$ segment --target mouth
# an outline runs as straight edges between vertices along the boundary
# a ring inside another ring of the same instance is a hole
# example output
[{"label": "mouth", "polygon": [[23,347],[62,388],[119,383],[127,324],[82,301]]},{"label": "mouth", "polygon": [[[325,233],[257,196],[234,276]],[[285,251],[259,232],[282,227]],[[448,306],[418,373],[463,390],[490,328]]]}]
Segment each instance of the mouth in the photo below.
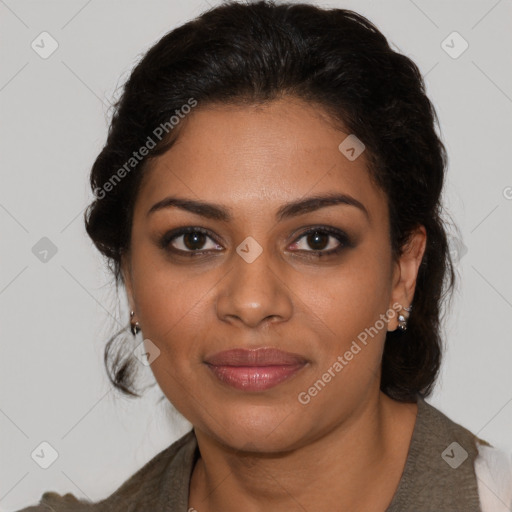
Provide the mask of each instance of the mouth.
[{"label": "mouth", "polygon": [[281,366],[277,365],[252,367],[248,366],[216,366],[208,364],[208,366],[215,376],[222,382],[240,390],[247,391],[262,391],[271,388],[288,379],[302,369],[307,363],[297,365],[289,365]]},{"label": "mouth", "polygon": [[217,353],[207,358],[205,362],[212,373],[218,380],[234,388],[245,391],[262,391],[273,387],[290,378],[307,365],[308,361],[300,355],[287,352],[272,348],[261,348],[252,350],[242,349],[234,349]]}]

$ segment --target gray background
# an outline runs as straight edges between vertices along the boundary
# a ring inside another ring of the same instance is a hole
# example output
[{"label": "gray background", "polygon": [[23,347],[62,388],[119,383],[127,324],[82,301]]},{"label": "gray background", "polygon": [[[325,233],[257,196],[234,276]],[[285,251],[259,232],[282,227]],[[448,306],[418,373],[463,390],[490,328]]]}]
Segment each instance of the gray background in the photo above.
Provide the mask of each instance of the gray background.
[{"label": "gray background", "polygon": [[[36,502],[44,491],[69,492],[95,501],[108,495],[145,462],[184,433],[190,425],[164,404],[157,405],[158,387],[138,401],[116,398],[103,370],[103,346],[111,333],[129,320],[124,297],[120,305],[102,260],[85,233],[81,214],[92,197],[87,181],[90,168],[105,139],[110,101],[141,54],[168,31],[209,7],[206,1],[114,1],[110,0],[48,1],[0,0],[0,140],[1,156],[0,221],[1,229],[0,260],[1,372],[0,423],[1,439],[0,510],[8,511]],[[460,229],[461,237],[452,237],[453,252],[457,260],[460,284],[446,322],[447,349],[440,379],[430,402],[478,435],[503,448],[512,450],[512,268],[512,174],[510,170],[512,133],[511,0],[452,1],[399,0],[393,1],[329,1],[318,5],[351,8],[371,19],[394,45],[418,64],[427,81],[427,92],[437,109],[450,159],[445,199],[448,212]],[[30,455],[45,440],[58,452],[58,459],[47,469],[42,469]],[[30,47],[43,30],[49,32],[60,46],[45,60]],[[440,44],[455,30],[469,43],[469,48],[456,59],[448,55]],[[58,250],[41,261],[40,242],[46,236]]]}]

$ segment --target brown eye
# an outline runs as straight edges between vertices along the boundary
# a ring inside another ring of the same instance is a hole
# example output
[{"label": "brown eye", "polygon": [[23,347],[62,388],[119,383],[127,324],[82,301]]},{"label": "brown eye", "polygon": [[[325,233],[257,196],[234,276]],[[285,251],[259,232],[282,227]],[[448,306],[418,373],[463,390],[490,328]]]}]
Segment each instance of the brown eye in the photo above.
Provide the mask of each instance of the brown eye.
[{"label": "brown eye", "polygon": [[194,250],[200,250],[203,246],[207,237],[203,233],[197,232],[189,233],[183,235],[183,244],[187,249]]},{"label": "brown eye", "polygon": [[182,253],[189,253],[191,254],[214,250],[215,251],[221,250],[223,247],[216,243],[204,228],[190,227],[177,229],[165,234],[160,241],[159,245],[164,249],[171,252]]},{"label": "brown eye", "polygon": [[321,232],[314,232],[306,236],[306,240],[309,246],[310,247],[315,250],[324,250],[328,244],[331,236]]},{"label": "brown eye", "polygon": [[306,252],[316,256],[328,255],[340,252],[345,248],[353,246],[345,233],[336,229],[328,227],[320,227],[311,229],[302,234],[292,246],[292,249],[302,252]]}]

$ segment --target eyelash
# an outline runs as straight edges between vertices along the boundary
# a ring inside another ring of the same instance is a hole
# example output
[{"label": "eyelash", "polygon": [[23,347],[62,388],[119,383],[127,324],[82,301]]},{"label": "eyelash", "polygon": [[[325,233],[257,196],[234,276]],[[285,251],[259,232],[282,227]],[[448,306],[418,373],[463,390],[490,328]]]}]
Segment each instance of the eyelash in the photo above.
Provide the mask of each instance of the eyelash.
[{"label": "eyelash", "polygon": [[[353,247],[351,240],[343,231],[327,226],[313,226],[299,235],[293,243],[294,245],[303,238],[315,233],[326,234],[335,238],[340,244],[334,249],[328,251],[322,250],[306,250],[308,251],[299,250],[293,252],[302,252],[311,253],[312,256],[318,258],[333,255],[341,252],[346,248]],[[159,246],[166,251],[187,257],[198,257],[210,251],[192,250],[185,251],[171,247],[171,242],[183,235],[191,233],[201,233],[209,237],[216,243],[218,243],[209,231],[203,228],[190,226],[176,229],[166,233],[161,238],[159,242]]]}]

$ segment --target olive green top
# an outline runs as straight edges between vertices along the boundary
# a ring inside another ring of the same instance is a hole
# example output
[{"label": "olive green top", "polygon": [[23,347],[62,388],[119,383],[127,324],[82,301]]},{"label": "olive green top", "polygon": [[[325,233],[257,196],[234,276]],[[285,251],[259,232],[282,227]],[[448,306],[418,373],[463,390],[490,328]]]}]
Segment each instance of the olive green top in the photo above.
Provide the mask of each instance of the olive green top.
[{"label": "olive green top", "polygon": [[[403,473],[392,501],[385,512],[481,512],[474,463],[478,452],[476,441],[485,443],[418,396],[418,413]],[[26,508],[17,512],[188,512],[188,499],[190,479],[194,465],[200,455],[193,429],[159,453],[126,481],[112,494],[105,499],[95,503],[79,500],[71,494],[62,495],[52,492],[44,493],[38,505]]]}]

